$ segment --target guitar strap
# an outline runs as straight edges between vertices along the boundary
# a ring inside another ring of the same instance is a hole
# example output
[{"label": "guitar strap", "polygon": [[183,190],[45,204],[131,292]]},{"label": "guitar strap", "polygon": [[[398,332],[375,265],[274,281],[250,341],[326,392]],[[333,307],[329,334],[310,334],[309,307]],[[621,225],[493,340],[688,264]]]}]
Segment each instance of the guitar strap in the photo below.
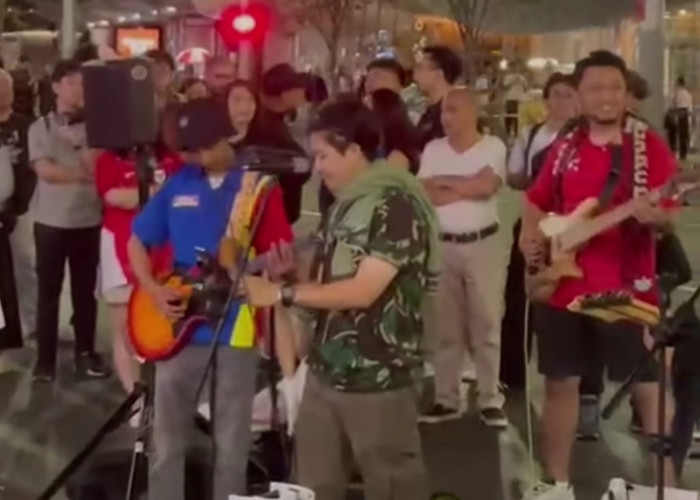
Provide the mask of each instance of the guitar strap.
[{"label": "guitar strap", "polygon": [[232,206],[225,236],[220,247],[219,259],[221,264],[228,269],[236,264],[236,248],[246,248],[249,243],[253,213],[262,191],[269,186],[270,178],[255,172],[245,172],[242,177],[240,187]]},{"label": "guitar strap", "polygon": [[[648,192],[648,161],[646,149],[646,136],[647,126],[643,121],[629,114],[625,119],[624,136],[631,136],[633,149],[632,196],[638,197]],[[625,156],[624,145],[612,145],[611,150],[611,165],[604,185],[598,198],[599,207],[604,207],[609,204],[621,180],[624,169],[624,160]],[[563,147],[557,158],[558,164],[555,168],[556,186],[555,200],[559,210],[563,209],[563,175],[566,171],[566,165],[574,159],[578,145],[576,138],[577,131],[570,131],[565,138],[570,143]]]}]

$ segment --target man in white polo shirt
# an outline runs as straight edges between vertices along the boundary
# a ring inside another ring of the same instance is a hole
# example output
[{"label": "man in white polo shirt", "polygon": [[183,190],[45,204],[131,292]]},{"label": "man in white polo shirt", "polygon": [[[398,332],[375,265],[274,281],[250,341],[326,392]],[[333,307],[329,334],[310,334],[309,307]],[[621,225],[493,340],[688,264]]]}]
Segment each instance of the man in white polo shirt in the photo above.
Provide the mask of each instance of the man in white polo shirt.
[{"label": "man in white polo shirt", "polygon": [[504,398],[498,387],[500,358],[500,325],[502,309],[503,271],[502,251],[495,236],[499,228],[496,194],[505,177],[506,148],[501,140],[493,136],[483,136],[476,130],[479,112],[477,96],[470,90],[462,87],[451,90],[443,102],[441,120],[447,136],[428,143],[424,151],[419,173],[430,198],[437,210],[442,232],[443,265],[434,312],[435,323],[427,326],[427,333],[433,336],[436,389],[436,404],[420,418],[423,423],[434,423],[459,418],[462,414],[459,391],[459,379],[468,336],[473,349],[477,374],[478,404],[482,421],[490,427],[503,428],[508,424],[503,410]]}]

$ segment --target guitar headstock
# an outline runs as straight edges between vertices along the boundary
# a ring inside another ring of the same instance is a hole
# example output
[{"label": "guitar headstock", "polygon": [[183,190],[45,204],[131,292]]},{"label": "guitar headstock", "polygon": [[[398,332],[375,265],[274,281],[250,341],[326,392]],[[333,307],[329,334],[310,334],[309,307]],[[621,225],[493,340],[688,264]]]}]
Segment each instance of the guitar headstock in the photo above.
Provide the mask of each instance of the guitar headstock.
[{"label": "guitar headstock", "polygon": [[700,188],[700,171],[696,171],[682,171],[675,175],[664,187],[661,192],[663,196],[678,199],[684,194],[697,189]]}]

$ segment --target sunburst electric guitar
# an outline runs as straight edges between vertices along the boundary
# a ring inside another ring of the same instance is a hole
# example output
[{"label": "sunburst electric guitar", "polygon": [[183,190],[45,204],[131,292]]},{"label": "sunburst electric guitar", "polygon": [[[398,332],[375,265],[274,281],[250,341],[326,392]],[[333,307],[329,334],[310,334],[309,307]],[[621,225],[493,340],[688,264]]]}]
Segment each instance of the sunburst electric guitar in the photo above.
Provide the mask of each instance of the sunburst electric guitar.
[{"label": "sunburst electric guitar", "polygon": [[565,216],[551,215],[540,221],[539,228],[548,240],[548,257],[541,259],[546,263],[535,270],[529,269],[525,278],[525,288],[531,302],[545,302],[554,292],[562,279],[570,278],[579,279],[583,277],[583,272],[576,263],[576,251],[590,239],[632,217],[638,208],[649,201],[654,202],[667,197],[678,198],[684,193],[697,188],[700,182],[700,176],[695,172],[679,174],[666,184],[642,196],[634,198],[606,212],[598,213],[599,204],[596,199],[585,200],[570,214]]},{"label": "sunburst electric guitar", "polygon": [[[197,328],[203,324],[212,321],[212,317],[225,313],[224,308],[231,284],[228,273],[213,256],[202,253],[200,263],[188,273],[174,273],[162,279],[163,286],[170,288],[178,293],[185,308],[185,315],[175,322],[163,314],[149,294],[142,288],[136,287],[132,293],[129,304],[128,319],[128,331],[130,340],[136,355],[147,361],[157,361],[171,358],[187,345]],[[266,268],[269,252],[251,259],[247,264],[246,273],[253,274],[261,272]],[[297,252],[315,247],[320,240],[316,234],[293,241],[292,247]]]}]

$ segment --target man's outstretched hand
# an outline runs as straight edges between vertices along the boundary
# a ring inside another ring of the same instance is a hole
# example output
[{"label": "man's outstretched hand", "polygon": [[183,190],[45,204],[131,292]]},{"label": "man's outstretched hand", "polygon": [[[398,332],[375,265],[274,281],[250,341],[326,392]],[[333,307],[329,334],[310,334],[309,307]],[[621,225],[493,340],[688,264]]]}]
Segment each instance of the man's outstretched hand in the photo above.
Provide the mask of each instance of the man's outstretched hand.
[{"label": "man's outstretched hand", "polygon": [[297,269],[296,259],[293,248],[288,242],[282,241],[271,246],[267,254],[266,269],[271,280],[276,282],[283,281],[283,279]]}]

